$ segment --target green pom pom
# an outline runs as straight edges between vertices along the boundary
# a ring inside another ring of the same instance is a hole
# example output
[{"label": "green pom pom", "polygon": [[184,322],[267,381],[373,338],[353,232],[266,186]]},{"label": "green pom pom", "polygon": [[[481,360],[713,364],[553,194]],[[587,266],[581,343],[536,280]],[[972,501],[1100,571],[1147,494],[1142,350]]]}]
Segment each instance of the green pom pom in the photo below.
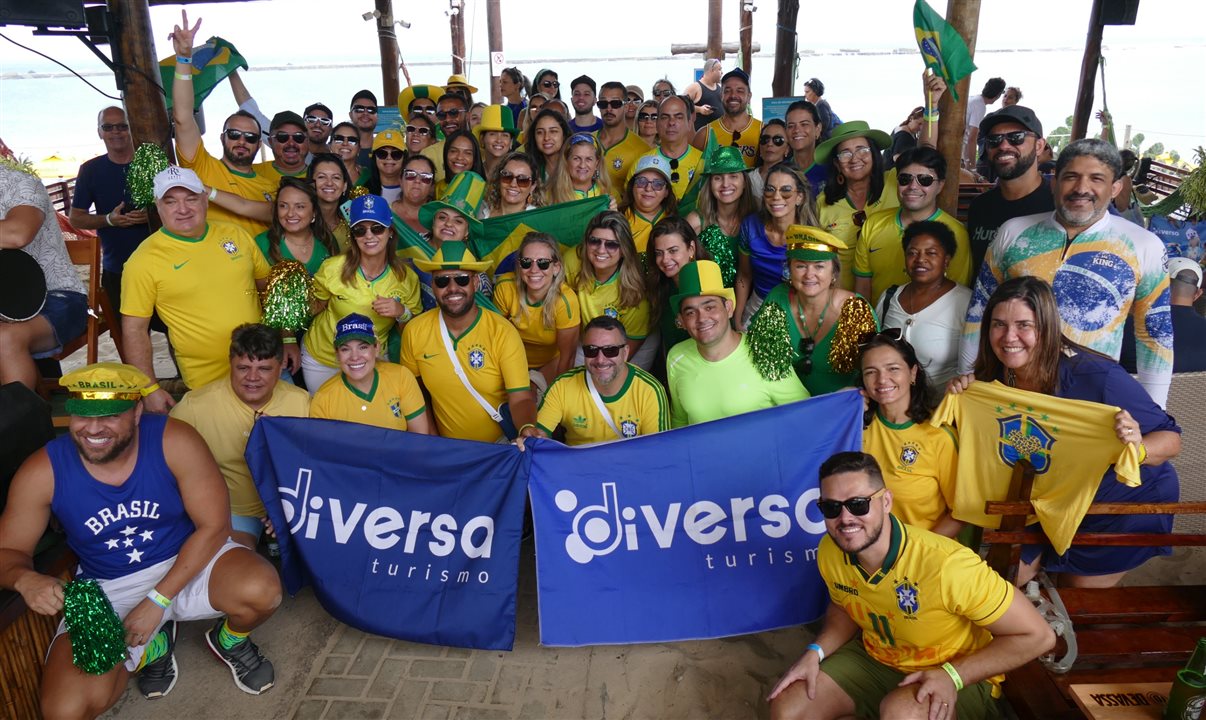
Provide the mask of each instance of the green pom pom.
[{"label": "green pom pom", "polygon": [[280,330],[295,331],[305,329],[311,321],[310,306],[313,298],[312,281],[303,265],[297,261],[285,260],[274,265],[270,273],[262,304],[263,310],[262,322],[269,327]]},{"label": "green pom pom", "polygon": [[786,313],[780,305],[774,302],[765,302],[751,321],[746,337],[751,358],[760,375],[765,379],[772,382],[781,380],[794,372],[793,367],[794,354],[787,325],[788,319]]},{"label": "green pom pom", "polygon": [[85,673],[101,675],[110,671],[127,657],[124,626],[101,587],[93,579],[68,582],[64,589],[64,613],[67,630],[72,644],[74,665]]},{"label": "green pom pom", "polygon": [[135,206],[141,210],[152,205],[155,201],[153,184],[155,176],[169,166],[168,159],[162,148],[154,144],[144,143],[137,148],[127,171],[127,188]]}]

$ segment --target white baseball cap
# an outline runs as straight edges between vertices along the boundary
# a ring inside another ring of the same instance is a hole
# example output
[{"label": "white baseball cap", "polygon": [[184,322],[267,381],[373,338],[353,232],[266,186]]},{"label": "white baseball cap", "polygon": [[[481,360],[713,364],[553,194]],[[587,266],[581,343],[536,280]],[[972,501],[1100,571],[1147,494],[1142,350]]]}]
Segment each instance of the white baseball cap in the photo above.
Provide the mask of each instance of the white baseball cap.
[{"label": "white baseball cap", "polygon": [[182,187],[196,193],[205,193],[205,187],[197,175],[193,170],[172,165],[157,174],[154,179],[154,193],[156,200],[162,199],[168,190],[177,187]]},{"label": "white baseball cap", "polygon": [[1175,277],[1182,272],[1188,270],[1193,272],[1196,278],[1198,287],[1201,287],[1203,278],[1203,271],[1201,266],[1195,261],[1189,258],[1183,257],[1177,257],[1169,259],[1168,266],[1168,273],[1170,278]]}]

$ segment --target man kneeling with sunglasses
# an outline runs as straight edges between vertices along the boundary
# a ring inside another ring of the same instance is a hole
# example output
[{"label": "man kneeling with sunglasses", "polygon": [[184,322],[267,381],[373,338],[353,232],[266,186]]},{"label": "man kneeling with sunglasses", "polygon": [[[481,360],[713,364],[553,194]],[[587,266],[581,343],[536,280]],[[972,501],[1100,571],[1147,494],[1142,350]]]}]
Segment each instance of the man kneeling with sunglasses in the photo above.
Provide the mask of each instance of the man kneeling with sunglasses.
[{"label": "man kneeling with sunglasses", "polygon": [[582,339],[585,364],[558,376],[549,387],[540,406],[536,426],[524,428],[517,444],[523,450],[523,437],[551,437],[559,425],[565,429],[565,441],[569,446],[622,440],[670,429],[670,413],[666,392],[656,378],[629,362],[628,336],[623,325],[618,319],[602,314],[585,325]]},{"label": "man kneeling with sunglasses", "polygon": [[952,540],[902,523],[891,514],[892,500],[874,456],[859,452],[836,453],[821,465],[819,511],[824,516],[827,533],[818,547],[817,564],[831,598],[821,633],[770,692],[771,717],[822,720],[844,717],[925,718],[940,720],[1000,717],[997,699],[1003,674],[1052,649],[1055,635],[1028,600],[969,549]]}]

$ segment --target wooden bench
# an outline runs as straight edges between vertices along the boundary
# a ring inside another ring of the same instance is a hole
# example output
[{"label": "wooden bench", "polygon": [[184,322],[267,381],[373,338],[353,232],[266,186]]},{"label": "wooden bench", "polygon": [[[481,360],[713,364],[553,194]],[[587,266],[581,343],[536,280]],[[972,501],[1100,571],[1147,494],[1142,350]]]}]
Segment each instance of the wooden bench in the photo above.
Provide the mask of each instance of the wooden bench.
[{"label": "wooden bench", "polygon": [[[1206,636],[1206,586],[1130,586],[1101,589],[1058,588],[1053,591],[1066,612],[1075,646],[1075,659],[1067,672],[1054,672],[1049,661],[1035,660],[1007,674],[1003,692],[1020,720],[1070,720],[1084,717],[1072,699],[1070,686],[1084,683],[1147,682],[1171,682],[1176,671],[1186,663],[1199,637]],[[1021,545],[1047,541],[1043,534],[1025,531],[1026,516],[1034,514],[1030,501],[1011,500],[986,503],[986,513],[1002,516],[1001,529],[985,531],[983,540],[990,544],[989,564],[1011,581],[1015,577]],[[1073,544],[1099,546],[1206,546],[1206,535],[1176,532],[1170,535],[1142,533],[1076,533]],[[1206,501],[1171,503],[1094,503],[1087,514],[1164,514],[1185,515],[1206,514]],[[1034,471],[1022,461],[1015,467],[1009,498],[1029,498]],[[1050,660],[1066,658],[1071,642],[1061,635]]]}]

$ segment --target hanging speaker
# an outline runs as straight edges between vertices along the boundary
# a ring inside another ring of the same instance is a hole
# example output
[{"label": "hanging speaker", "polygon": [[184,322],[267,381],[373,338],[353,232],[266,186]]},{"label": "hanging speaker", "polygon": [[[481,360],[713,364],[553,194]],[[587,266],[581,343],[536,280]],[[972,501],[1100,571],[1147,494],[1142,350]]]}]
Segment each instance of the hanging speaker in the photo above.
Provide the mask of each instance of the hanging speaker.
[{"label": "hanging speaker", "polygon": [[1102,0],[1100,19],[1102,25],[1134,25],[1136,21],[1139,0]]},{"label": "hanging speaker", "polygon": [[87,28],[87,22],[82,0],[5,0],[0,6],[0,25],[15,25],[39,27],[74,28]]}]

